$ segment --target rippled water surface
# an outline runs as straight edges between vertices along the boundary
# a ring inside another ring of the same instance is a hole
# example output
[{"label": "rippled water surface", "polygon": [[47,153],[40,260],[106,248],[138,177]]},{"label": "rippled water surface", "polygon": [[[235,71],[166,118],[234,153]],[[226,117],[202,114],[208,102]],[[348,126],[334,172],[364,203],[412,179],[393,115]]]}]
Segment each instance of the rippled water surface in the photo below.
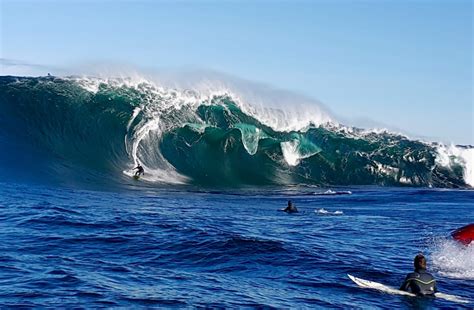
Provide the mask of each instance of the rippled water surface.
[{"label": "rippled water surface", "polygon": [[[446,238],[451,230],[474,221],[474,191],[373,188],[345,188],[340,191],[352,191],[350,195],[313,195],[327,190],[312,188],[273,188],[217,191],[189,190],[161,190],[118,192],[87,191],[3,183],[0,190],[0,305],[35,307],[178,307],[201,306],[221,307],[330,308],[395,308],[403,307],[442,308],[464,306],[446,301],[396,296],[358,288],[347,277],[347,273],[397,287],[412,268],[412,259],[420,250],[427,255],[429,267],[438,280],[439,289],[444,292],[474,299],[474,246],[463,247]],[[279,211],[290,198],[301,211],[297,214],[287,214]],[[463,307],[473,308],[472,303]]]}]

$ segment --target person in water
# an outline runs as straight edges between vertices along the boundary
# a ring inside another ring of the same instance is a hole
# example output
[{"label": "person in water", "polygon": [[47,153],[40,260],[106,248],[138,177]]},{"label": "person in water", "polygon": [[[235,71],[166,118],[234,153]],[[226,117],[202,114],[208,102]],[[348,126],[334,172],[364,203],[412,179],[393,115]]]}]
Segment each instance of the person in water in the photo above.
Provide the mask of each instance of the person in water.
[{"label": "person in water", "polygon": [[137,172],[136,170],[135,175],[136,176],[144,175],[144,168],[138,163],[137,167],[133,168],[134,171],[136,168]]},{"label": "person in water", "polygon": [[289,213],[294,213],[298,212],[297,208],[292,204],[291,200],[289,200],[287,206],[283,211]]},{"label": "person in water", "polygon": [[399,290],[410,292],[417,295],[434,295],[437,291],[436,281],[432,275],[426,271],[426,260],[423,254],[417,254],[414,260],[414,264],[415,270],[407,275],[405,280],[401,286]]}]

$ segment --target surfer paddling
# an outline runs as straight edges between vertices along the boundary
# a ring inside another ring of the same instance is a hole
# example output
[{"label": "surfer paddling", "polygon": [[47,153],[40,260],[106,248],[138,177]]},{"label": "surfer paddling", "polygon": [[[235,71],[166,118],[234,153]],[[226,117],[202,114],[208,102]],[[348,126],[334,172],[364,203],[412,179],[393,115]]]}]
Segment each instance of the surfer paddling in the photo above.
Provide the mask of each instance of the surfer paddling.
[{"label": "surfer paddling", "polygon": [[289,200],[287,204],[287,207],[282,211],[289,213],[294,213],[298,212],[297,208],[292,204],[291,200]]},{"label": "surfer paddling", "polygon": [[407,275],[405,280],[401,286],[399,290],[410,292],[417,295],[434,295],[437,291],[436,281],[432,275],[426,271],[426,260],[423,254],[417,254],[414,260],[414,264],[415,270]]},{"label": "surfer paddling", "polygon": [[135,177],[139,177],[140,175],[144,175],[144,168],[138,163],[137,167],[133,168],[133,170],[138,170],[135,173]]}]

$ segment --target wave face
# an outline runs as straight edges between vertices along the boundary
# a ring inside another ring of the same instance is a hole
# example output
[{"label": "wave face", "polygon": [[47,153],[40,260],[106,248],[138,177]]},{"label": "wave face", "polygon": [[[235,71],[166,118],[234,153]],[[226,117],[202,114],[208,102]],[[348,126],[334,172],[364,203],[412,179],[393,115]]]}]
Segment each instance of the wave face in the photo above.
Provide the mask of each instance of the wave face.
[{"label": "wave face", "polygon": [[465,149],[457,153],[442,145],[425,143],[387,132],[369,132],[335,124],[323,113],[310,107],[302,113],[293,113],[281,108],[271,108],[244,102],[237,95],[227,91],[206,93],[192,90],[179,90],[160,87],[150,82],[121,79],[30,77],[0,77],[0,143],[6,146],[0,157],[0,172],[19,176],[30,175],[70,182],[88,182],[100,180],[112,180],[117,183],[131,182],[132,169],[138,162],[143,165],[146,173],[143,180],[150,184],[245,185],[286,185],[291,184],[336,185],[361,185],[467,187],[472,180],[472,168],[469,161],[459,154],[472,154],[472,149]]}]

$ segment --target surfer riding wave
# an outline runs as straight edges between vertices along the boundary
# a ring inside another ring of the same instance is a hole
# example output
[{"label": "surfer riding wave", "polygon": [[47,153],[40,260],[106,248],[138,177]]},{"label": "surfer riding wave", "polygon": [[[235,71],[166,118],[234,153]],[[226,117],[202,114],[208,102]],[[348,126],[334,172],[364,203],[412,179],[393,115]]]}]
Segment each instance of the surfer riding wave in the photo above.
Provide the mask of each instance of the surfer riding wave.
[{"label": "surfer riding wave", "polygon": [[133,168],[133,170],[137,170],[134,175],[136,177],[140,177],[138,176],[144,175],[144,168],[139,164],[138,163],[137,167]]}]

